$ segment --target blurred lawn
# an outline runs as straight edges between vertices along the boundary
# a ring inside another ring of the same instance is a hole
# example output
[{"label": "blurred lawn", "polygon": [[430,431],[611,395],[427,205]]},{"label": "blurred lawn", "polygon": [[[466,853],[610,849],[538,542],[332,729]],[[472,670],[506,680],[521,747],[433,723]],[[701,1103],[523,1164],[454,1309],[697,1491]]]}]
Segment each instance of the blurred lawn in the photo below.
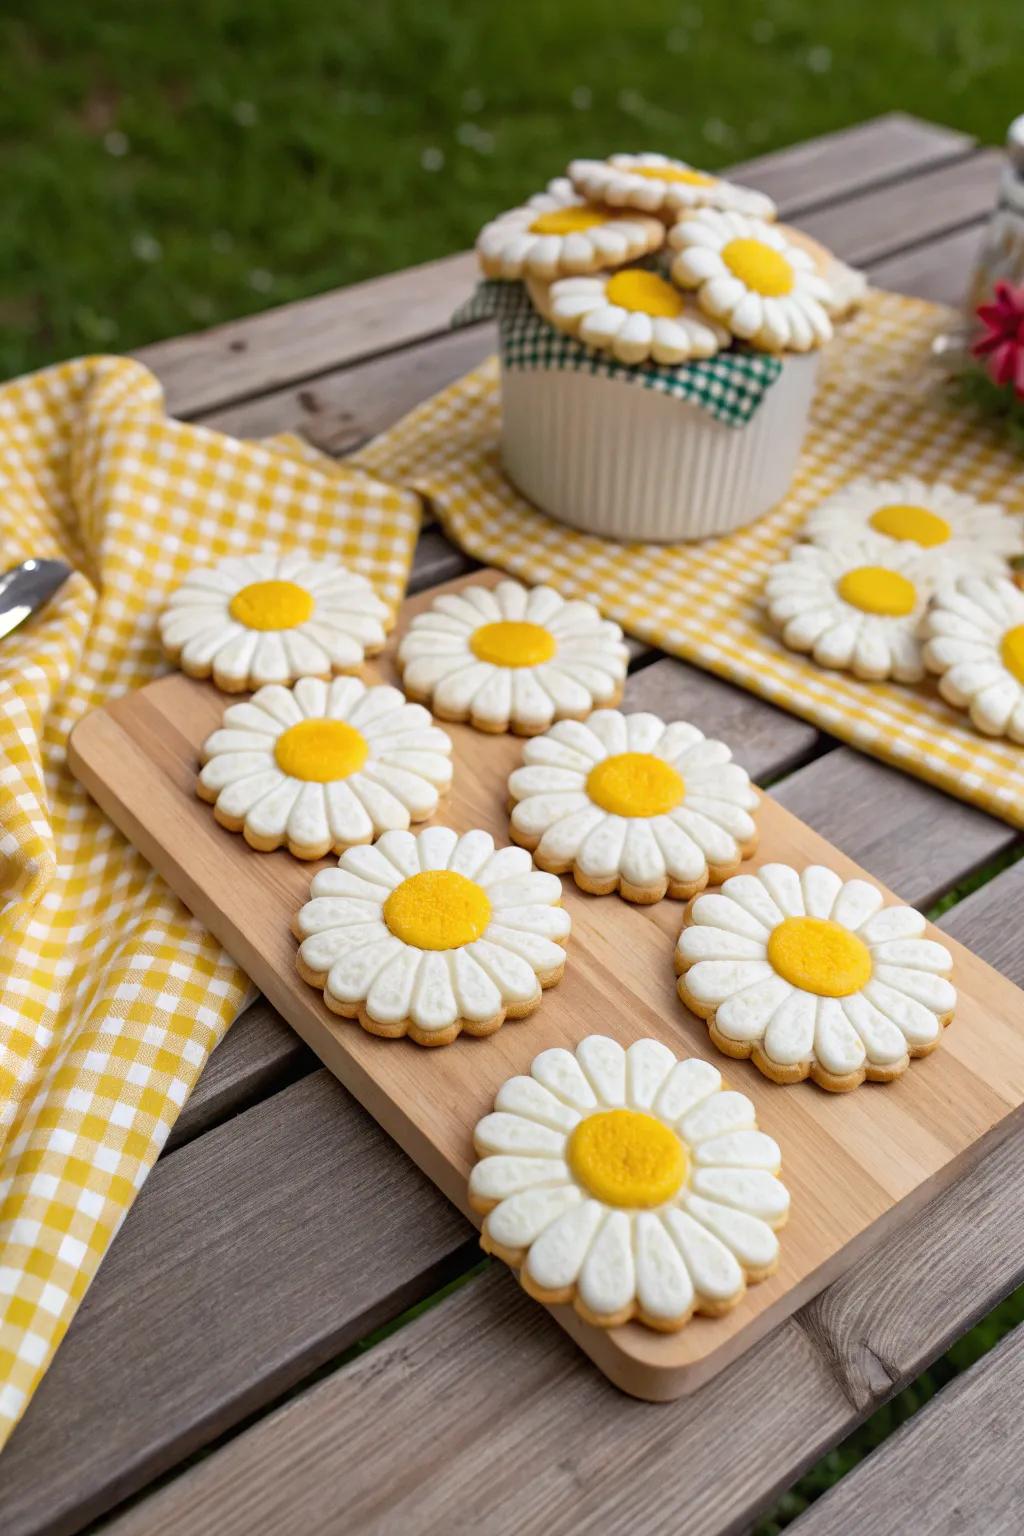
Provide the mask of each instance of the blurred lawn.
[{"label": "blurred lawn", "polygon": [[484,218],[540,186],[574,154],[657,147],[715,166],[898,107],[996,141],[1024,103],[1020,71],[1024,22],[1016,0],[734,0],[728,5],[635,0],[630,8],[597,0],[201,0],[148,4],[132,0],[5,0],[0,30],[5,79],[0,104],[0,172],[5,200],[0,240],[0,377],[82,350],[120,350],[451,251],[467,244]]}]

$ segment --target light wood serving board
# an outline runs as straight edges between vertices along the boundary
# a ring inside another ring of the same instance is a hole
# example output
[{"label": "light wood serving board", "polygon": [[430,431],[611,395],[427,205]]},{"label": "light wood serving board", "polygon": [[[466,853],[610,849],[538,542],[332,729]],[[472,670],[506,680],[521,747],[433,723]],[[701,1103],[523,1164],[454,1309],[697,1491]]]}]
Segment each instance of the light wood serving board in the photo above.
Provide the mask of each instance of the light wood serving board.
[{"label": "light wood serving board", "polygon": [[[208,684],[174,674],[87,716],[74,731],[68,748],[72,769],[101,806],[329,1068],[471,1221],[465,1193],[473,1155],[471,1132],[507,1076],[526,1071],[537,1052],[556,1043],[572,1048],[588,1033],[607,1033],[625,1044],[644,1036],[658,1037],[681,1056],[697,1054],[715,1062],[755,1102],[759,1125],[779,1142],[793,1210],[781,1237],[781,1268],[721,1319],[696,1317],[677,1335],[658,1334],[636,1324],[607,1331],[586,1326],[568,1306],[552,1313],[616,1386],[638,1397],[664,1402],[694,1390],[814,1295],[1014,1127],[1024,1097],[1024,994],[947,935],[938,935],[953,951],[960,1006],[938,1049],[891,1085],[864,1084],[851,1095],[828,1095],[809,1082],[786,1088],[767,1082],[750,1063],[721,1059],[700,1023],[678,1001],[672,959],[683,907],[669,900],[647,908],[581,893],[566,876],[563,899],[573,921],[565,976],[533,1016],[482,1040],[462,1036],[449,1047],[424,1050],[407,1039],[381,1040],[327,1011],[320,993],[298,978],[290,923],[316,868],[281,851],[265,856],[219,826],[194,791],[198,749],[230,701]],[[521,760],[522,742],[447,724],[455,746],[455,782],[436,819],[463,831],[479,825],[507,843],[506,776]],[[760,847],[750,866],[774,860],[832,865],[844,878],[865,872],[773,800],[764,796],[759,813]],[[405,603],[399,630],[441,591],[500,578],[490,571],[449,583]],[[368,681],[396,681],[392,657],[398,635],[364,673]]]}]

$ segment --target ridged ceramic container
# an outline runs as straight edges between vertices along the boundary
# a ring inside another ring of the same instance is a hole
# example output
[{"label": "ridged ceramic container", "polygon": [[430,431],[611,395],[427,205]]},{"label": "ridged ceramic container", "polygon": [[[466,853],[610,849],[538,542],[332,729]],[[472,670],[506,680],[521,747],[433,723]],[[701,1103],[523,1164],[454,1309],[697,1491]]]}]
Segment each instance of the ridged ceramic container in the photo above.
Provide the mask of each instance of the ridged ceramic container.
[{"label": "ridged ceramic container", "polygon": [[696,540],[728,532],[764,514],[786,494],[799,458],[817,378],[819,353],[786,356],[781,374],[748,424],[738,427],[720,422],[699,406],[620,380],[561,370],[502,370],[502,458],[506,473],[521,493],[555,520],[612,540],[668,542]]}]

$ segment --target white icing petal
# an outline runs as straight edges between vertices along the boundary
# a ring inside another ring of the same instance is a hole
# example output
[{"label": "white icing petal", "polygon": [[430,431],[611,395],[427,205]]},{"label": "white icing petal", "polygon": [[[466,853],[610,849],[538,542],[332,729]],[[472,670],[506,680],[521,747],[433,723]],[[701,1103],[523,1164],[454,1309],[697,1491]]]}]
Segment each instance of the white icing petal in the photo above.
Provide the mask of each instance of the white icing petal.
[{"label": "white icing petal", "polygon": [[844,882],[829,917],[852,931],[860,930],[879,909],[884,899],[881,891],[875,886],[866,881],[855,879]]},{"label": "white icing petal", "polygon": [[756,984],[766,984],[772,981],[774,973],[767,961],[700,961],[686,973],[686,987],[691,996],[703,1005],[718,1004]]},{"label": "white icing petal", "polygon": [[386,1024],[394,1024],[409,1017],[413,995],[422,957],[418,951],[403,948],[378,971],[369,988],[366,1001],[367,1011],[376,1021]]},{"label": "white icing petal", "polygon": [[717,1237],[747,1269],[763,1269],[774,1265],[778,1256],[778,1239],[769,1225],[758,1217],[701,1198],[691,1194],[686,1201],[686,1211]]},{"label": "white icing petal", "polygon": [[876,1065],[888,1065],[902,1061],[906,1054],[907,1040],[897,1025],[888,1018],[861,992],[842,1000],[843,1011],[863,1042],[868,1060]]},{"label": "white icing petal", "polygon": [[528,1247],[558,1216],[581,1200],[581,1193],[573,1186],[561,1186],[552,1188],[538,1188],[523,1190],[504,1200],[489,1213],[486,1219],[486,1231],[492,1241],[510,1249],[517,1250]]},{"label": "white icing petal", "polygon": [[565,1144],[564,1132],[555,1130],[518,1114],[496,1111],[479,1121],[473,1135],[475,1146],[481,1156],[493,1153],[513,1155],[526,1155],[546,1157],[561,1155]]},{"label": "white icing petal", "polygon": [[571,1206],[544,1229],[539,1237],[530,1247],[525,1266],[530,1277],[539,1288],[557,1291],[574,1284],[579,1276],[586,1256],[605,1215],[605,1209],[595,1200],[588,1199]]},{"label": "white icing petal", "polygon": [[819,1000],[810,993],[789,989],[772,1015],[764,1032],[763,1044],[766,1054],[774,1061],[785,1066],[809,1060],[814,1049],[816,1019]]},{"label": "white icing petal", "polygon": [[898,1027],[911,1047],[927,1046],[937,1038],[941,1027],[935,1011],[874,978],[864,987],[864,996],[886,1018]]},{"label": "white icing petal", "polygon": [[863,1064],[866,1054],[864,1042],[847,1017],[838,998],[819,998],[814,1043],[814,1050],[818,1061],[830,1072],[838,1076],[843,1076],[859,1071]]},{"label": "white icing petal", "polygon": [[635,1296],[636,1282],[632,1243],[631,1220],[624,1210],[612,1210],[606,1217],[584,1260],[578,1279],[578,1294],[585,1306],[598,1315],[612,1315],[629,1306]]},{"label": "white icing petal", "polygon": [[580,1111],[586,1111],[597,1107],[597,1098],[575,1055],[563,1048],[553,1047],[539,1054],[534,1060],[531,1067],[531,1075],[566,1104]]},{"label": "white icing petal", "polygon": [[926,925],[925,917],[914,909],[902,906],[890,906],[881,909],[859,929],[859,935],[866,944],[874,945],[900,939],[915,938],[924,933]]},{"label": "white icing petal", "polygon": [[592,1035],[583,1040],[577,1048],[576,1056],[598,1100],[606,1106],[616,1106],[626,1103],[626,1054],[618,1043],[607,1037]]},{"label": "white icing petal", "polygon": [[744,1274],[736,1258],[718,1237],[688,1214],[680,1210],[669,1208],[662,1214],[662,1219],[686,1266],[697,1296],[708,1301],[722,1303],[730,1300],[744,1289]]},{"label": "white icing petal", "polygon": [[724,1090],[713,1094],[686,1114],[679,1125],[680,1134],[691,1146],[698,1147],[702,1143],[730,1132],[753,1129],[755,1122],[754,1106],[746,1096],[733,1090]]},{"label": "white icing petal", "polygon": [[527,1189],[541,1187],[574,1187],[568,1166],[563,1160],[526,1157],[490,1156],[475,1164],[470,1176],[470,1191],[473,1197],[481,1201],[500,1201]]},{"label": "white icing petal", "polygon": [[816,865],[805,868],[800,878],[803,892],[805,910],[808,916],[826,919],[830,917],[837,898],[842,890],[842,882],[839,876],[825,866]]},{"label": "white icing petal", "polygon": [[333,998],[342,1003],[355,1003],[365,999],[373,980],[384,965],[399,950],[399,941],[389,935],[375,943],[365,944],[354,951],[350,949],[332,964],[327,980],[327,990]]},{"label": "white icing petal", "polygon": [[703,960],[764,960],[766,956],[766,946],[763,939],[735,933],[727,929],[702,925],[694,923],[683,929],[678,942],[679,954],[690,964]]},{"label": "white icing petal", "polygon": [[711,1167],[762,1169],[774,1173],[778,1170],[780,1159],[779,1147],[771,1138],[758,1130],[742,1130],[728,1133],[705,1142],[694,1151],[695,1164]]},{"label": "white icing petal", "polygon": [[685,1315],[693,1305],[694,1295],[693,1284],[679,1249],[673,1242],[659,1216],[649,1211],[640,1211],[635,1218],[634,1237],[637,1300],[646,1316],[661,1321],[677,1319]]},{"label": "white icing petal", "polygon": [[676,1065],[674,1054],[668,1047],[652,1039],[642,1039],[633,1043],[626,1051],[626,1100],[634,1109],[649,1110],[653,1104],[668,1075]]},{"label": "white icing petal", "polygon": [[496,1109],[520,1116],[564,1133],[570,1132],[580,1121],[580,1113],[566,1104],[533,1076],[520,1075],[507,1080],[500,1088],[495,1099]]},{"label": "white icing petal", "polygon": [[[764,945],[772,928],[781,920],[782,915],[771,902],[754,876],[735,876],[726,883],[729,894],[715,892],[699,895],[691,910],[692,923],[696,925],[708,925],[710,929],[751,938]],[[764,914],[750,910],[750,903],[741,903],[740,894],[753,886],[764,900]]]},{"label": "white icing petal", "polygon": [[697,1168],[691,1180],[691,1187],[694,1193],[718,1204],[729,1206],[769,1222],[777,1222],[787,1214],[789,1207],[789,1194],[779,1178],[772,1173],[760,1170],[725,1168]]},{"label": "white icing petal", "polygon": [[657,1114],[669,1124],[676,1125],[688,1111],[705,1100],[720,1089],[722,1080],[718,1069],[696,1057],[677,1062],[663,1084],[654,1106]]},{"label": "white icing petal", "polygon": [[503,998],[501,990],[478,962],[464,950],[450,951],[450,971],[452,988],[456,998],[461,1018],[474,1022],[488,1021],[500,1014],[503,1006]]}]

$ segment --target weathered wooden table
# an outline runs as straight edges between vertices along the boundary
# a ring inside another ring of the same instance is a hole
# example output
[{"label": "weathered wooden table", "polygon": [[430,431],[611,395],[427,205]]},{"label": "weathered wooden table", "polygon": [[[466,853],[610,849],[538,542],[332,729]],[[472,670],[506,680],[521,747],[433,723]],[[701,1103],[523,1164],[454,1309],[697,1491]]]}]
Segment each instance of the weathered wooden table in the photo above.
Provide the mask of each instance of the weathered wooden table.
[{"label": "weathered wooden table", "polygon": [[[1024,1278],[1024,1136],[1009,1139],[862,1264],[693,1397],[653,1408],[614,1391],[499,1264],[481,1264],[475,1234],[264,1003],[254,1004],[216,1052],[0,1465],[0,1530],[7,1536],[77,1531],[110,1512],[117,1535],[350,1532],[740,1532],[814,1461]],[[474,260],[463,254],[142,352],[166,386],[169,410],[245,436],[296,428],[335,453],[347,451],[487,354],[494,338],[488,325],[450,335],[446,319],[473,282]],[[774,795],[914,904],[925,907],[1018,842],[1011,828],[829,740],[807,725],[674,659],[638,654],[625,703],[688,718],[737,745],[739,758]],[[959,134],[896,114],[764,158],[741,169],[791,216],[885,286],[957,303],[995,190],[998,157]],[[1024,1330],[1017,1330],[797,1522],[799,1534],[1019,1530],[1024,1478],[1013,1411],[1024,1379]],[[1024,863],[1006,869],[945,915],[944,927],[1024,984]],[[471,566],[435,529],[421,537],[413,584],[423,589]]]}]

